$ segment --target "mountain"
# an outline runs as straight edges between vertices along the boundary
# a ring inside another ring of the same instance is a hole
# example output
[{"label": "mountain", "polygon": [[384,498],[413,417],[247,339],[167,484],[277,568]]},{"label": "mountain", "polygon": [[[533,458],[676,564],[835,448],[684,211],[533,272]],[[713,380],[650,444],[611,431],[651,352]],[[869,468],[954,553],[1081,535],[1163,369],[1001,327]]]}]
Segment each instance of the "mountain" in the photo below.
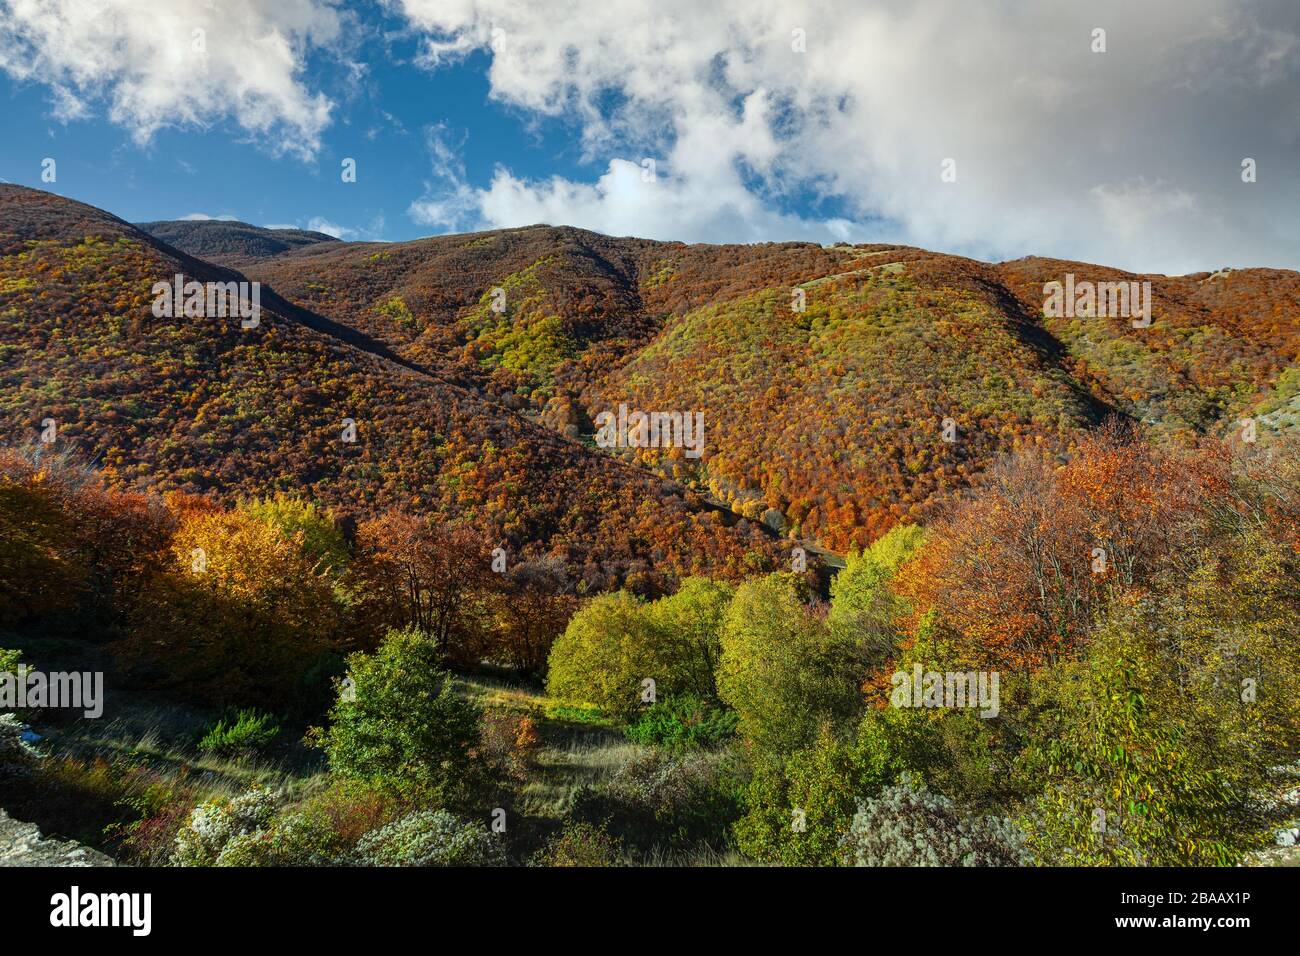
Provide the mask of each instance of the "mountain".
[{"label": "mountain", "polygon": [[271,257],[287,251],[317,244],[338,242],[335,237],[319,232],[294,229],[268,229],[237,221],[219,220],[178,220],[137,223],[137,228],[183,252],[222,265],[237,267],[248,262]]},{"label": "mountain", "polygon": [[[405,435],[417,427],[436,436],[427,471],[406,462],[424,451],[390,449],[419,479],[404,478],[392,501],[413,492],[436,508],[477,507],[477,497],[448,493],[447,462],[472,459],[478,485],[493,490],[525,476],[547,488],[587,488],[581,469],[673,490],[670,509],[701,525],[735,523],[710,544],[737,560],[722,540],[753,548],[754,523],[836,552],[867,544],[897,522],[922,520],[963,493],[997,457],[1025,445],[1067,455],[1082,435],[1112,415],[1132,420],[1168,441],[1228,435],[1248,416],[1256,418],[1261,442],[1300,419],[1300,274],[1279,270],[1233,269],[1187,276],[1135,275],[1097,265],[1031,257],[997,265],[899,245],[699,245],[610,237],[569,227],[535,226],[396,243],[312,242],[252,257],[244,234],[187,222],[210,239],[204,258],[231,263],[273,290],[297,350],[269,374],[266,356],[233,340],[221,355],[241,377],[223,392],[260,394],[255,408],[275,422],[308,396],[314,439],[286,439],[286,451],[262,447],[257,469],[285,488],[298,481],[344,500],[359,486],[375,499],[385,482],[358,468],[341,477],[322,465],[278,474],[279,458],[299,462],[331,447],[329,426],[355,401]],[[223,465],[214,478],[206,441],[243,453],[252,412],[228,397],[212,405],[214,384],[199,373],[207,356],[188,365],[130,356],[157,376],[159,362],[197,396],[175,414],[195,416],[198,424],[164,428],[151,405],[116,408],[115,427],[138,432],[142,417],[171,438],[128,453],[131,481],[152,473],[197,486],[236,486],[239,465]],[[706,426],[699,459],[675,449],[597,450],[593,440],[598,414],[620,409],[701,413]],[[1050,314],[1044,290],[1052,283],[1150,283],[1150,327],[1135,327],[1129,315]],[[370,366],[327,394],[298,374],[318,348]],[[110,269],[95,278],[110,315],[135,315],[121,280]],[[125,248],[101,253],[120,270],[140,247],[175,257],[182,254],[136,232]],[[373,390],[411,381],[420,385],[398,410],[375,408]],[[653,564],[665,541],[660,535],[647,550],[620,543],[613,550]],[[514,473],[499,466],[496,428],[511,434]],[[557,504],[523,524],[547,542]],[[47,229],[67,214],[60,200],[45,196],[42,221]],[[440,408],[440,429],[427,426],[419,400]],[[31,374],[49,360],[23,352],[18,361]],[[189,347],[212,347],[187,326]],[[47,310],[59,294],[49,289],[38,296]],[[572,467],[563,478],[536,470]],[[22,265],[9,282],[30,278]]]},{"label": "mountain", "polygon": [[[492,396],[572,436],[590,436],[597,413],[617,409],[702,411],[708,436],[699,462],[642,449],[622,456],[659,469],[733,510],[835,550],[864,545],[898,521],[921,519],[962,490],[996,457],[1025,444],[1067,454],[1081,434],[1111,415],[1129,418],[1173,440],[1227,434],[1245,416],[1258,416],[1262,432],[1295,427],[1300,415],[1300,276],[1288,271],[1244,269],[1177,277],[1132,274],[1084,263],[1034,258],[991,264],[902,246],[777,243],[749,246],[712,246],[613,238],[577,229],[535,226],[401,243],[318,245],[257,262],[249,269],[297,302],[364,333],[467,388]],[[1045,316],[1045,284],[1076,282],[1150,283],[1153,319],[1149,328],[1134,328],[1130,316]]]},{"label": "mountain", "polygon": [[[391,352],[385,344],[262,289],[260,323],[243,329],[238,318],[156,318],[151,289],[180,275],[201,282],[245,281],[244,275],[190,256],[94,207],[33,190],[3,184],[0,188],[0,435],[7,444],[35,443],[47,418],[56,422],[55,450],[74,449],[94,460],[109,480],[123,485],[211,493],[226,499],[288,491],[313,498],[355,517],[397,507],[464,520],[514,555],[559,555],[588,588],[611,587],[637,574],[707,570],[721,575],[773,564],[786,550],[766,530],[724,514],[680,486],[576,443]],[[356,442],[344,442],[345,418],[355,422]]]}]

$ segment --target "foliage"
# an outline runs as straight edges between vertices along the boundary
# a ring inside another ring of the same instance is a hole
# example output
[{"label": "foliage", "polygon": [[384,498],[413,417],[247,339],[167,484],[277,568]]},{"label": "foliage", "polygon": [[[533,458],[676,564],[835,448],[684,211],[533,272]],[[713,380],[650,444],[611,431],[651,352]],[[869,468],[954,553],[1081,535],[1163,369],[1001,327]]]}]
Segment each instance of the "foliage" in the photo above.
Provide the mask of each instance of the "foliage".
[{"label": "foliage", "polygon": [[267,747],[280,733],[280,725],[273,715],[260,712],[255,709],[245,709],[221,717],[211,725],[201,737],[198,743],[198,750],[226,757],[245,756]]},{"label": "foliage", "polygon": [[432,806],[458,806],[468,801],[481,781],[482,766],[474,751],[480,741],[480,712],[474,703],[458,695],[447,672],[441,669],[439,648],[427,636],[411,630],[390,632],[374,654],[357,653],[348,658],[348,676],[330,713],[330,725],[321,736],[321,744],[328,757],[331,770],[403,796],[417,798]]},{"label": "foliage", "polygon": [[646,709],[625,731],[627,738],[637,743],[658,745],[670,750],[682,750],[717,746],[734,735],[738,719],[733,712],[713,705],[693,695],[683,694],[662,700]]},{"label": "foliage", "polygon": [[642,704],[644,681],[653,680],[656,698],[683,693],[704,697],[715,697],[713,668],[719,652],[719,627],[733,590],[727,584],[689,578],[677,594],[646,603],[627,592],[596,596],[578,610],[552,648],[547,685],[550,695],[594,704],[614,715],[629,719]]},{"label": "foliage", "polygon": [[[1265,826],[1252,795],[1267,768],[1246,740],[1224,739],[1224,723],[1205,724],[1186,708],[1184,700],[1215,691],[1198,680],[1178,688],[1150,633],[1117,620],[1100,635],[1083,661],[1061,668],[1054,694],[1059,706],[1059,722],[1033,746],[1026,759],[1040,763],[1051,776],[1050,783],[1025,822],[1034,851],[1046,861],[1071,865],[1221,865],[1235,863],[1245,851],[1262,844]],[[1235,687],[1218,689],[1219,700],[1236,697]]]},{"label": "foliage", "polygon": [[246,837],[263,829],[270,823],[279,802],[279,796],[256,787],[234,798],[221,797],[204,803],[193,810],[188,823],[176,836],[173,854],[173,864],[180,866],[207,866],[220,865],[222,853],[238,837]]},{"label": "foliage", "polygon": [[793,574],[777,573],[746,582],[739,587],[723,622],[718,678],[719,695],[738,715],[739,734],[759,752],[782,755],[812,743],[823,723],[844,721],[856,711],[859,699],[853,675],[848,668],[852,648],[834,638],[821,615],[807,604],[804,580]]},{"label": "foliage", "polygon": [[275,497],[246,502],[241,505],[242,510],[276,529],[282,537],[298,540],[302,552],[313,564],[313,572],[319,574],[323,572],[339,573],[349,561],[349,546],[333,515],[313,503],[281,493]]},{"label": "foliage", "polygon": [[855,815],[841,847],[846,862],[858,866],[931,866],[942,867],[1011,866],[1026,865],[1030,859],[1024,848],[1024,836],[1009,819],[994,817],[973,817],[962,813],[953,801],[920,785],[905,781],[886,788],[877,796],[866,800]]},{"label": "foliage", "polygon": [[422,810],[407,815],[363,836],[357,845],[353,858],[356,865],[365,866],[499,866],[505,863],[503,837],[493,834],[480,825],[463,822],[444,810]]},{"label": "foliage", "polygon": [[609,834],[604,827],[585,822],[569,822],[539,851],[533,861],[534,865],[546,867],[615,867],[621,851],[621,841]]}]

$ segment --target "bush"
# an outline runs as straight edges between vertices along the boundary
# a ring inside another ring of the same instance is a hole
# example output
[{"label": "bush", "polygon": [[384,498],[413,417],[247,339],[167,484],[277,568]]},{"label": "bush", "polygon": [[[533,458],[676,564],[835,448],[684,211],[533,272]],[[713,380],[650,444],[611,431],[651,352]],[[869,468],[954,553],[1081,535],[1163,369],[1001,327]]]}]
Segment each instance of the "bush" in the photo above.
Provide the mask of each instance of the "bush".
[{"label": "bush", "polygon": [[483,763],[474,752],[480,743],[480,708],[456,693],[450,675],[438,665],[442,656],[436,644],[418,631],[391,631],[374,655],[354,654],[348,659],[351,685],[341,684],[339,697],[330,713],[332,724],[320,737],[332,770],[340,775],[368,782],[381,789],[436,806],[465,805],[485,786]]},{"label": "bush", "polygon": [[847,864],[866,867],[897,866],[971,867],[978,866],[1021,866],[1030,864],[1031,858],[1024,846],[1024,836],[1011,820],[997,817],[976,817],[965,814],[948,798],[906,780],[886,789],[877,797],[866,800],[859,809],[842,844],[842,859]]},{"label": "bush", "polygon": [[840,842],[847,832],[860,799],[875,795],[909,769],[932,764],[930,744],[934,722],[913,712],[872,710],[864,716],[854,737],[845,738],[824,726],[814,745],[782,758],[773,755],[759,756],[746,795],[746,816],[735,825],[737,842],[743,853],[756,860],[790,866],[833,866],[838,859]]},{"label": "bush", "polygon": [[540,742],[536,722],[531,716],[488,712],[484,715],[481,727],[481,741],[477,751],[494,780],[523,784],[535,759]]},{"label": "bush", "polygon": [[300,812],[295,812],[276,819],[262,829],[240,833],[230,838],[215,859],[214,865],[224,867],[329,866],[344,863],[341,857],[345,849],[342,839],[325,821],[316,816]]},{"label": "bush", "polygon": [[657,753],[624,766],[612,778],[598,785],[583,787],[575,796],[572,812],[574,820],[603,827],[626,844],[645,850],[656,848],[678,849],[702,842],[719,849],[730,844],[730,829],[740,813],[743,784],[738,777],[738,761],[730,754],[695,753],[673,756]]},{"label": "bush", "polygon": [[716,746],[731,737],[736,730],[737,718],[733,711],[716,706],[696,696],[687,694],[674,696],[649,707],[625,732],[629,740],[638,743],[660,745],[672,751]]},{"label": "bush", "polygon": [[745,582],[738,590],[726,614],[722,632],[718,682],[720,697],[739,714],[739,734],[760,751],[782,757],[814,742],[823,722],[841,723],[859,708],[858,678],[850,667],[852,652],[835,641],[824,620],[809,605],[805,581],[795,574],[778,573]]},{"label": "bush", "polygon": [[647,604],[626,591],[597,596],[579,609],[551,650],[547,688],[553,697],[594,704],[609,714],[630,719],[641,705],[642,681],[653,678],[658,697],[689,693],[704,698],[716,697],[715,671],[720,652],[720,626],[734,591],[729,584],[689,577],[675,594]]},{"label": "bush", "polygon": [[268,746],[280,734],[280,724],[273,716],[253,709],[246,709],[218,719],[200,738],[197,746],[200,751],[224,757],[245,757]]},{"label": "bush", "polygon": [[354,864],[364,866],[502,866],[506,864],[502,837],[493,834],[483,827],[461,821],[445,810],[414,812],[365,835],[360,840],[353,855]]},{"label": "bush", "polygon": [[278,803],[277,797],[264,789],[253,789],[234,798],[220,798],[206,802],[193,810],[188,823],[177,835],[173,855],[173,864],[180,866],[216,866],[221,854],[236,837],[246,836],[267,828],[274,814]]},{"label": "bush", "polygon": [[547,867],[610,867],[616,865],[621,849],[621,841],[609,834],[604,827],[585,822],[570,822],[540,850],[533,860],[533,865]]},{"label": "bush", "polygon": [[13,713],[0,713],[0,777],[19,772],[30,767],[40,755],[33,746],[22,738],[27,728]]}]

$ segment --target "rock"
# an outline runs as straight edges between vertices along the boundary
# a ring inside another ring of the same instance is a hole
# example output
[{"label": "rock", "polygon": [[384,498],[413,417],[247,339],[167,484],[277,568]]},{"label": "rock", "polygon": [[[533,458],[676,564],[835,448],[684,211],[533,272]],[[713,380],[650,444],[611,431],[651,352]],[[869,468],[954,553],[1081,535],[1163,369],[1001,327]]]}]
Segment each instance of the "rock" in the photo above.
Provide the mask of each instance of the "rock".
[{"label": "rock", "polygon": [[117,865],[110,857],[76,842],[44,837],[35,825],[14,820],[0,809],[0,867],[109,867]]}]

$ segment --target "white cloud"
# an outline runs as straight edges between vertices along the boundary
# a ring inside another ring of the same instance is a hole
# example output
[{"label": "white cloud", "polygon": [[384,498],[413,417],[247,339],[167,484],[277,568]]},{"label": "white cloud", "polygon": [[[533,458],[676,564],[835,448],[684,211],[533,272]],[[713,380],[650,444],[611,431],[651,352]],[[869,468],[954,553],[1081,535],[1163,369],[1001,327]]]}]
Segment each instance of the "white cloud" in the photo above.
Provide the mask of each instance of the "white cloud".
[{"label": "white cloud", "polygon": [[[521,178],[503,162],[488,185],[475,188],[434,148],[436,174],[409,213],[419,221],[448,228],[564,222],[614,233],[689,240],[883,237],[991,258],[1052,254],[1153,271],[1187,271],[1229,264],[1300,265],[1300,239],[1293,224],[1300,177],[1294,154],[1300,132],[1300,12],[1290,0],[1262,0],[1246,6],[1227,0],[1101,0],[1085,5],[1060,3],[879,0],[869,6],[822,0],[574,0],[524,5],[514,0],[397,0],[412,23],[428,37],[424,61],[432,69],[481,48],[491,52],[491,97],[539,117],[563,117],[579,124],[583,152],[601,171],[593,181]],[[832,198],[851,220],[810,221],[783,213],[811,195]],[[1247,155],[1259,161],[1259,182],[1242,183],[1239,163]],[[639,163],[647,156],[658,160],[655,182],[641,182]],[[1092,30],[1107,30],[1107,53],[1091,52]],[[941,162],[956,159],[957,182],[941,182]],[[793,49],[796,29],[806,38],[806,53]]]},{"label": "white cloud", "polygon": [[[376,216],[367,226],[350,227],[337,224],[320,215],[309,219],[304,228],[309,231],[320,232],[344,241],[381,241],[385,226],[385,217],[381,214]],[[300,228],[295,226],[282,226],[274,228]]]},{"label": "white cloud", "polygon": [[200,212],[194,212],[180,217],[180,221],[238,221],[237,216],[226,214],[215,216]]},{"label": "white cloud", "polygon": [[274,151],[311,157],[319,147],[321,132],[330,121],[332,103],[324,94],[308,90],[301,78],[307,48],[332,45],[340,36],[341,16],[327,0],[181,0],[0,0],[0,68],[17,78],[51,85],[55,117],[64,122],[89,116],[89,104],[104,99],[111,120],[129,129],[136,141],[144,145],[164,126],[205,126],[229,118]]},{"label": "white cloud", "polygon": [[356,236],[356,230],[336,224],[322,217],[317,216],[310,219],[306,226],[307,230],[326,234],[341,240],[350,240]]}]

